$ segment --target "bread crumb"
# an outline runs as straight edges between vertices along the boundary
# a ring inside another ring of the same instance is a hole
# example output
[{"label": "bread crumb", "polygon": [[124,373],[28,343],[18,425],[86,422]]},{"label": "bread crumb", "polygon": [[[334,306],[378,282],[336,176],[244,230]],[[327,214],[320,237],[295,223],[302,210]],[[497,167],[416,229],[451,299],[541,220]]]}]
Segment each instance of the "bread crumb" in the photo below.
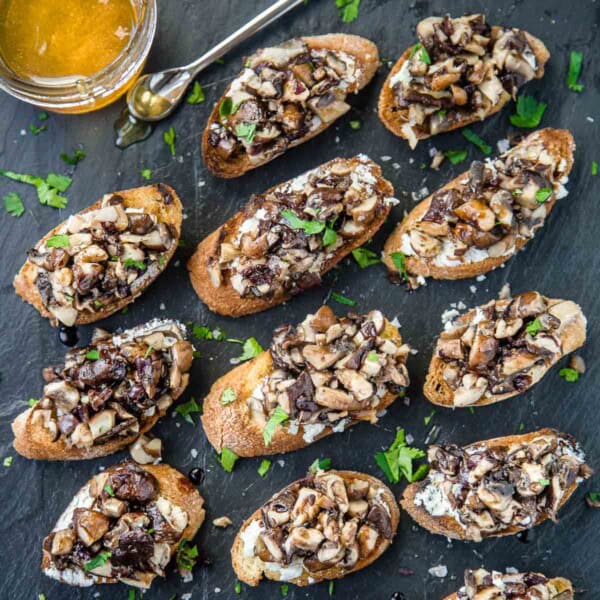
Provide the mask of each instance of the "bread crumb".
[{"label": "bread crumb", "polygon": [[214,526],[222,528],[225,528],[233,524],[230,518],[226,516],[220,516],[222,517],[215,518],[212,522]]}]

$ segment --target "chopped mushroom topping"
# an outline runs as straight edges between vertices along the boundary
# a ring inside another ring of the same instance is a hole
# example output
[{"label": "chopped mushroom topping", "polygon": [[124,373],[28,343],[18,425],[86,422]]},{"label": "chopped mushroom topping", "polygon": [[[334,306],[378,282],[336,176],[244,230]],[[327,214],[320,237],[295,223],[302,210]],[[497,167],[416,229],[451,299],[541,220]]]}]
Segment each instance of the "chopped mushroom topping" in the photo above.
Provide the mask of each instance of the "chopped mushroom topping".
[{"label": "chopped mushroom topping", "polygon": [[578,318],[583,318],[580,307],[572,301],[550,301],[536,291],[522,293],[505,299],[493,300],[457,318],[446,326],[437,343],[435,354],[443,363],[443,379],[453,391],[453,402],[455,406],[466,406],[474,404],[483,399],[492,401],[524,391],[539,380],[544,373],[563,355],[561,337],[566,326]]},{"label": "chopped mushroom topping", "polygon": [[564,197],[566,193],[562,183],[566,182],[567,162],[548,151],[537,134],[533,134],[524,141],[496,159],[486,159],[485,163],[474,161],[467,175],[455,186],[434,192],[427,212],[402,235],[401,251],[407,256],[412,256],[438,267],[450,267],[482,261],[488,258],[509,257],[514,254],[517,240],[529,240],[544,223],[550,208],[556,199]]},{"label": "chopped mushroom topping", "polygon": [[304,570],[312,574],[333,567],[343,570],[351,570],[359,560],[367,560],[384,540],[392,539],[394,533],[389,508],[381,498],[381,488],[377,488],[362,479],[347,480],[334,471],[321,471],[289,486],[275,496],[261,508],[261,518],[250,523],[246,533],[242,535],[245,556],[255,556],[267,564],[270,570],[279,570],[284,581],[300,576]]},{"label": "chopped mushroom topping", "polygon": [[[65,356],[64,364],[46,368],[43,373],[46,384],[41,400],[31,410],[32,422],[39,422],[51,433],[54,442],[61,441],[69,447],[85,448],[106,443],[113,439],[139,433],[148,421],[158,414],[162,415],[187,386],[192,359],[193,345],[184,339],[186,327],[175,321],[155,320],[113,336],[101,330],[96,330],[91,346],[69,350]],[[150,448],[136,447],[134,454],[138,456],[154,454],[154,458],[144,462],[154,462],[160,455],[160,448],[151,444]]]},{"label": "chopped mushroom topping", "polygon": [[381,312],[375,310],[363,316],[350,313],[346,318],[338,318],[329,307],[323,305],[315,315],[309,315],[299,326],[284,325],[275,330],[271,351],[274,367],[272,372],[261,380],[247,402],[253,419],[264,426],[274,412],[283,410],[289,419],[285,425],[291,433],[302,426],[304,438],[309,444],[329,426],[334,431],[343,431],[346,426],[359,420],[376,422],[382,399],[388,394],[396,396],[402,393],[410,382],[405,364],[410,348],[407,344],[400,345],[394,329],[387,325]]},{"label": "chopped mushroom topping", "polygon": [[585,457],[576,441],[569,436],[548,430],[529,441],[516,441],[507,445],[479,443],[462,448],[453,444],[432,445],[427,452],[431,470],[415,496],[414,502],[435,517],[450,516],[464,529],[464,539],[478,541],[508,529],[519,530],[529,529],[546,517],[556,521],[558,509],[568,488],[580,478],[588,478],[592,472],[585,463]]},{"label": "chopped mushroom topping", "polygon": [[61,520],[43,542],[44,554],[50,559],[50,567],[61,572],[67,570],[81,570],[88,576],[110,577],[136,587],[148,587],[154,575],[165,576],[164,570],[176,548],[188,523],[188,515],[186,511],[159,494],[159,482],[153,475],[128,461],[108,469],[94,478],[86,490],[87,495],[78,501],[86,506],[74,509],[69,522]]},{"label": "chopped mushroom topping", "polygon": [[397,110],[403,111],[405,122],[401,129],[413,149],[420,135],[434,135],[459,126],[476,115],[480,119],[485,118],[497,105],[515,97],[518,88],[535,77],[544,66],[538,64],[526,33],[515,28],[491,27],[485,23],[485,15],[475,14],[453,19],[448,16],[427,18],[417,25],[418,43],[400,69],[391,79],[389,84],[394,92]]},{"label": "chopped mushroom topping", "polygon": [[557,589],[554,581],[539,573],[530,572],[524,573],[511,573],[503,574],[497,571],[490,572],[483,568],[473,570],[466,570],[464,578],[465,584],[457,593],[457,600],[558,600],[562,590]]},{"label": "chopped mushroom topping", "polygon": [[[35,284],[45,307],[56,319],[65,325],[72,326],[81,314],[99,312],[127,297],[137,295],[142,288],[160,273],[177,237],[167,224],[158,221],[155,215],[147,213],[140,207],[125,207],[123,198],[117,194],[104,196],[100,208],[71,216],[53,235],[39,246],[29,251],[27,260],[37,268]],[[171,194],[163,194],[165,203],[171,203]]]},{"label": "chopped mushroom topping", "polygon": [[373,220],[388,211],[392,199],[385,196],[379,167],[365,156],[359,156],[354,159],[338,159],[325,164],[263,194],[254,197],[244,209],[243,221],[230,230],[223,226],[217,251],[207,259],[207,267],[213,287],[221,287],[225,276],[240,296],[269,298],[280,294],[295,294],[320,283],[322,273],[330,267],[328,263],[342,247],[353,243],[353,239],[363,235]]},{"label": "chopped mushroom topping", "polygon": [[360,77],[360,67],[352,56],[342,51],[309,49],[305,42],[299,39],[293,39],[279,46],[261,49],[246,60],[244,69],[228,88],[219,110],[220,122],[211,124],[209,143],[224,161],[245,154],[252,163],[269,160],[283,153],[289,146],[346,113],[351,107],[344,101],[349,92],[355,91]]}]

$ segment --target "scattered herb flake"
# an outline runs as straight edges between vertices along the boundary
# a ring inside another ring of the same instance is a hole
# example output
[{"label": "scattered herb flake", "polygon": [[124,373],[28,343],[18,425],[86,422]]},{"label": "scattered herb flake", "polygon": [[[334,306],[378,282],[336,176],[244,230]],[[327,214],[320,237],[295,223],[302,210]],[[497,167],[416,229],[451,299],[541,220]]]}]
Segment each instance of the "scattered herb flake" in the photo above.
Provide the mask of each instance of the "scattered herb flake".
[{"label": "scattered herb flake", "polygon": [[592,161],[591,168],[591,174],[592,176],[596,176],[598,173],[598,162],[596,161]]},{"label": "scattered herb flake", "polygon": [[224,470],[229,473],[233,471],[236,462],[239,458],[239,456],[227,447],[223,447],[220,455],[218,455],[218,460]]},{"label": "scattered herb flake", "polygon": [[176,558],[176,563],[179,570],[185,572],[190,572],[196,564],[198,555],[198,550],[196,545],[190,546],[187,539],[183,538],[177,549]]},{"label": "scattered herb flake", "polygon": [[536,201],[541,204],[545,202],[552,195],[553,191],[551,188],[545,187],[543,187],[536,191],[535,197]]},{"label": "scattered herb flake", "polygon": [[570,58],[567,82],[570,90],[577,92],[581,92],[584,88],[583,84],[577,83],[581,73],[583,61],[583,53],[580,51],[570,51]]},{"label": "scattered herb flake", "polygon": [[425,417],[424,418],[424,424],[427,426],[430,422],[433,417],[436,413],[436,412],[434,409],[430,414]]},{"label": "scattered herb flake", "polygon": [[12,456],[8,456],[4,458],[3,462],[3,466],[8,468],[9,467],[11,466],[13,461],[13,457]]},{"label": "scattered herb flake", "polygon": [[112,487],[108,482],[103,488],[110,497],[114,497],[115,495],[114,491]]},{"label": "scattered herb flake", "polygon": [[359,120],[351,120],[349,123],[350,127],[354,130],[359,130],[361,127],[361,121]]},{"label": "scattered herb flake", "polygon": [[236,594],[240,595],[242,590],[241,586],[241,582],[237,581],[234,587],[234,590]]},{"label": "scattered herb flake", "polygon": [[262,478],[266,475],[270,468],[272,463],[271,461],[267,459],[263,459],[258,469],[258,473]]},{"label": "scattered herb flake", "polygon": [[543,327],[541,322],[539,318],[536,318],[536,319],[530,322],[526,327],[526,333],[527,333],[533,337],[535,337]]},{"label": "scattered herb flake", "polygon": [[322,459],[317,459],[310,465],[309,470],[311,473],[316,474],[319,470],[323,471],[327,470],[331,468],[332,460],[329,458]]},{"label": "scattered herb flake", "polygon": [[46,247],[51,248],[65,248],[70,246],[70,239],[68,234],[53,234],[45,243]]},{"label": "scattered herb flake", "polygon": [[323,235],[323,246],[327,247],[335,243],[338,237],[336,231],[332,228],[326,225]]},{"label": "scattered herb flake", "polygon": [[449,150],[444,152],[444,156],[454,165],[463,162],[467,157],[467,150],[461,149],[463,150]]},{"label": "scattered herb flake", "polygon": [[34,406],[38,403],[39,403],[39,399],[30,398],[27,402],[29,407],[33,407]]},{"label": "scattered herb flake", "polygon": [[489,156],[492,152],[492,148],[480,137],[467,127],[462,129],[461,133],[467,140],[478,148],[484,155]]},{"label": "scattered herb flake", "polygon": [[282,597],[286,597],[287,596],[289,587],[288,584],[284,583],[285,584],[281,584],[280,589],[281,595]]},{"label": "scattered herb flake", "polygon": [[567,367],[559,370],[559,376],[563,378],[566,382],[577,382],[579,378],[579,372],[573,368]]},{"label": "scattered herb flake", "polygon": [[361,0],[335,0],[336,6],[338,9],[339,14],[341,18],[344,23],[351,23],[358,17],[359,9],[360,4]]},{"label": "scattered herb flake", "polygon": [[409,447],[406,443],[404,429],[398,429],[395,439],[391,446],[384,452],[378,452],[374,455],[376,461],[391,483],[399,483],[402,474],[411,483],[419,480],[425,477],[430,468],[425,464],[420,465],[415,472],[413,469],[413,461],[417,459],[425,457],[425,452],[417,448]]},{"label": "scattered herb flake", "polygon": [[546,479],[542,479],[538,481],[539,484],[545,487],[547,487],[549,484],[550,486],[550,480]]},{"label": "scattered herb flake", "polygon": [[201,85],[198,81],[195,81],[192,90],[188,96],[186,102],[190,104],[194,105],[202,103],[205,101],[205,94],[203,89]]},{"label": "scattered herb flake", "polygon": [[409,282],[409,274],[406,267],[406,256],[401,252],[395,252],[390,254],[391,259],[399,274],[402,280]]},{"label": "scattered herb flake", "polygon": [[521,95],[517,97],[516,110],[516,114],[509,117],[512,125],[521,128],[534,128],[538,126],[547,107],[546,103],[538,103],[533,97],[525,95]]},{"label": "scattered herb flake", "polygon": [[363,269],[381,262],[378,254],[370,249],[362,247],[358,247],[352,251],[352,255],[355,260],[361,269]]},{"label": "scattered herb flake", "polygon": [[341,304],[349,306],[354,306],[356,305],[356,301],[349,298],[335,291],[331,293],[331,299]]},{"label": "scattered herb flake", "polygon": [[43,111],[42,111],[38,113],[38,119],[41,121],[46,121],[48,118],[49,117],[47,112]]},{"label": "scattered herb flake", "polygon": [[325,222],[304,220],[300,218],[290,209],[284,209],[280,212],[291,228],[295,230],[302,230],[308,235],[319,234],[325,229],[326,225]]},{"label": "scattered herb flake", "polygon": [[25,212],[25,208],[21,198],[18,193],[14,192],[10,192],[3,197],[3,202],[5,210],[10,214],[15,217],[19,217]]},{"label": "scattered herb flake", "polygon": [[425,47],[419,42],[413,46],[410,53],[409,58],[413,58],[418,51],[419,57],[421,61],[429,65],[431,64],[431,59]]},{"label": "scattered herb flake", "polygon": [[94,349],[87,351],[85,356],[87,360],[92,360],[94,361],[99,359],[100,355],[98,350],[97,349]]},{"label": "scattered herb flake", "polygon": [[524,430],[525,428],[525,427],[524,423],[520,423],[519,426],[518,431],[520,432]]},{"label": "scattered herb flake", "polygon": [[[251,337],[244,341],[243,346],[243,352],[240,356],[235,359],[235,362],[238,363],[246,361],[256,357],[263,352],[263,349],[259,342],[253,337]],[[230,341],[237,341],[235,340],[227,340]]]},{"label": "scattered herb flake", "polygon": [[90,560],[84,563],[84,571],[90,571],[105,564],[111,556],[113,554],[109,551],[100,552],[100,553]]},{"label": "scattered herb flake", "polygon": [[141,271],[145,271],[147,267],[143,260],[135,260],[130,258],[126,258],[123,262],[124,267],[127,268],[134,268]]},{"label": "scattered herb flake", "polygon": [[67,164],[73,166],[77,165],[80,162],[86,158],[86,153],[83,149],[79,148],[75,149],[72,156],[64,152],[59,155],[62,160]]},{"label": "scattered herb flake", "polygon": [[256,123],[252,123],[242,122],[237,125],[236,130],[236,134],[238,138],[244,140],[250,144],[253,142],[256,132]]},{"label": "scattered herb flake", "polygon": [[329,582],[328,589],[328,593],[330,597],[333,597],[334,595],[334,589],[335,583],[333,580]]},{"label": "scattered herb flake", "polygon": [[140,170],[140,172],[141,176],[146,180],[150,180],[152,176],[152,170],[147,168]]},{"label": "scattered herb flake", "polygon": [[368,353],[366,360],[367,360],[371,362],[378,362],[379,358],[378,354],[375,352],[373,351]]},{"label": "scattered herb flake", "polygon": [[163,140],[170,150],[171,156],[175,156],[176,152],[175,146],[176,140],[176,133],[173,127],[170,127],[167,131],[163,133]]},{"label": "scattered herb flake", "polygon": [[201,414],[202,410],[198,404],[193,396],[188,402],[180,404],[174,409],[184,420],[190,424],[194,425],[194,422],[190,414],[197,413]]},{"label": "scattered herb flake", "polygon": [[278,405],[273,412],[270,417],[263,430],[263,437],[266,448],[271,444],[272,439],[275,433],[277,427],[289,419],[289,415]]},{"label": "scattered herb flake", "polygon": [[34,124],[30,124],[29,127],[30,132],[35,136],[39,135],[42,132],[47,130],[47,126],[44,124],[37,126]]},{"label": "scattered herb flake", "polygon": [[71,178],[64,176],[50,173],[45,180],[41,177],[4,170],[0,170],[0,174],[15,181],[32,185],[36,188],[39,202],[44,205],[48,205],[57,208],[64,208],[69,200],[65,197],[60,195],[60,192],[66,191],[72,182]]},{"label": "scattered herb flake", "polygon": [[469,405],[468,410],[472,416],[473,414],[474,416],[475,412],[474,407],[470,406]]},{"label": "scattered herb flake", "polygon": [[237,398],[236,392],[232,387],[228,387],[222,392],[220,402],[224,406],[234,402]]}]

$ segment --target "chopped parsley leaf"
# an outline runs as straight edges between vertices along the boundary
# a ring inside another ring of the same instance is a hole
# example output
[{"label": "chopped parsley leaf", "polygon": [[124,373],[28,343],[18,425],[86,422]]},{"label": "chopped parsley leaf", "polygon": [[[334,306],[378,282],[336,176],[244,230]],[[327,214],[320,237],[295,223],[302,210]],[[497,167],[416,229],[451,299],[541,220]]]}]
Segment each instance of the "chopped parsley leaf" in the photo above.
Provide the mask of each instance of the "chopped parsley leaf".
[{"label": "chopped parsley leaf", "polygon": [[417,448],[410,447],[406,444],[405,437],[405,433],[403,429],[398,429],[395,439],[391,446],[385,451],[375,453],[375,460],[386,476],[391,483],[399,483],[402,474],[410,483],[423,479],[429,471],[428,465],[424,464],[420,465],[414,472],[413,467],[413,461],[417,459],[425,457],[425,452]]},{"label": "chopped parsley leaf", "polygon": [[525,427],[524,423],[520,423],[519,426],[518,431],[520,432],[524,430],[525,428]]},{"label": "chopped parsley leaf", "polygon": [[267,448],[271,443],[277,427],[289,419],[289,415],[278,405],[273,412],[270,417],[263,430],[263,435],[264,443]]},{"label": "chopped parsley leaf", "polygon": [[13,457],[12,456],[8,456],[4,458],[3,462],[3,466],[8,468],[9,467],[11,466],[13,461]]},{"label": "chopped parsley leaf", "polygon": [[[263,349],[259,342],[252,336],[243,342],[243,351],[241,355],[235,359],[235,363],[243,362],[254,358],[263,352]],[[238,341],[231,339],[227,341]]]},{"label": "chopped parsley leaf", "polygon": [[360,120],[351,120],[349,123],[350,127],[354,130],[358,130],[361,128],[361,124]]},{"label": "chopped parsley leaf", "polygon": [[77,165],[80,162],[86,158],[86,152],[82,149],[77,147],[74,151],[72,156],[64,152],[59,155],[62,160],[67,164],[73,166]]},{"label": "chopped parsley leaf", "polygon": [[39,399],[30,398],[27,402],[29,407],[33,407],[34,406],[38,403],[39,403]]},{"label": "chopped parsley leaf", "polygon": [[237,581],[234,587],[234,590],[236,594],[240,595],[242,590],[241,586],[241,582],[239,581]]},{"label": "chopped parsley leaf", "polygon": [[51,206],[55,208],[65,208],[68,202],[67,198],[59,194],[66,191],[73,180],[66,176],[50,173],[47,175],[46,180],[40,177],[27,174],[23,174],[5,170],[0,170],[0,174],[15,181],[32,185],[36,188],[38,199],[41,204]]},{"label": "chopped parsley leaf", "polygon": [[295,230],[301,230],[308,235],[311,235],[320,233],[325,229],[326,225],[323,221],[314,221],[304,220],[300,218],[290,209],[285,209],[281,211],[281,215],[285,218],[291,228]]},{"label": "chopped parsley leaf", "polygon": [[336,242],[338,237],[336,231],[332,228],[326,225],[323,235],[323,243],[324,247],[328,247]]},{"label": "chopped parsley leaf", "polygon": [[409,274],[406,267],[406,258],[404,254],[400,252],[395,252],[390,254],[390,256],[402,280],[409,282]]},{"label": "chopped parsley leaf", "polygon": [[223,447],[220,455],[217,455],[219,463],[225,471],[231,473],[233,470],[236,462],[239,458],[239,456],[227,447]]},{"label": "chopped parsley leaf", "polygon": [[457,164],[464,161],[467,157],[467,150],[449,150],[444,152],[444,156],[453,164]]},{"label": "chopped parsley leaf", "polygon": [[111,556],[112,554],[110,551],[101,552],[90,560],[84,563],[84,571],[90,571],[105,564]]},{"label": "chopped parsley leaf", "polygon": [[281,584],[280,589],[281,595],[282,597],[286,597],[287,596],[289,587],[288,584],[284,583],[285,584]]},{"label": "chopped parsley leaf", "polygon": [[344,23],[350,23],[354,21],[358,16],[359,8],[361,0],[335,0],[336,6],[338,8],[340,17]]},{"label": "chopped parsley leaf", "polygon": [[198,81],[195,81],[192,90],[188,96],[186,102],[193,105],[199,104],[205,101],[205,94],[203,89],[201,85]]},{"label": "chopped parsley leaf", "polygon": [[545,487],[549,485],[550,485],[550,480],[546,479],[542,479],[538,481],[539,484]]},{"label": "chopped parsley leaf", "polygon": [[534,128],[538,126],[547,107],[546,103],[538,103],[533,97],[525,95],[521,95],[517,97],[516,114],[510,116],[509,118],[512,125],[521,128]]},{"label": "chopped parsley leaf", "polygon": [[10,214],[15,217],[20,217],[25,211],[24,205],[21,198],[18,193],[14,192],[10,192],[3,197],[3,202],[5,210]]},{"label": "chopped parsley leaf", "polygon": [[579,372],[573,368],[567,367],[559,370],[559,376],[563,378],[566,382],[577,382],[579,378]]},{"label": "chopped parsley leaf", "polygon": [[197,403],[193,396],[188,402],[180,404],[174,409],[184,420],[190,424],[194,425],[194,422],[191,416],[192,413],[202,413],[202,409]]},{"label": "chopped parsley leaf", "polygon": [[367,360],[371,362],[378,362],[379,358],[378,354],[374,351],[371,351],[367,356],[366,360]]},{"label": "chopped parsley leaf", "polygon": [[29,124],[29,129],[34,136],[38,135],[42,132],[47,130],[47,126],[44,124],[37,126],[33,124]]},{"label": "chopped parsley leaf", "polygon": [[596,161],[592,161],[591,168],[591,175],[594,176],[598,175],[598,162]]},{"label": "chopped parsley leaf", "polygon": [[273,462],[267,459],[263,459],[258,469],[258,474],[262,477],[263,477],[267,474]]},{"label": "chopped parsley leaf", "polygon": [[370,249],[362,247],[358,247],[360,248],[355,248],[352,252],[353,257],[361,269],[363,269],[381,262],[378,254]]},{"label": "chopped parsley leaf", "polygon": [[310,465],[309,470],[311,473],[316,474],[319,470],[323,471],[327,470],[331,468],[332,460],[329,458],[322,459],[317,459]]},{"label": "chopped parsley leaf", "polygon": [[334,587],[335,583],[332,579],[329,583],[328,589],[328,593],[330,597],[333,597],[334,595]]},{"label": "chopped parsley leaf", "polygon": [[222,392],[220,402],[224,406],[234,402],[237,398],[236,392],[232,387],[228,387]]},{"label": "chopped parsley leaf", "polygon": [[579,92],[583,91],[584,87],[583,84],[577,83],[581,73],[583,61],[583,53],[579,51],[571,51],[567,81],[568,86],[572,91]]},{"label": "chopped parsley leaf", "polygon": [[108,482],[103,488],[104,491],[111,497],[115,497],[115,495],[114,491],[112,487]]},{"label": "chopped parsley leaf", "polygon": [[543,328],[542,324],[539,318],[536,318],[536,319],[530,322],[526,327],[526,333],[527,333],[533,337],[535,337]]},{"label": "chopped parsley leaf", "polygon": [[547,199],[552,195],[553,191],[551,188],[545,187],[543,187],[536,191],[535,197],[536,201],[541,204],[542,203],[546,202]]},{"label": "chopped parsley leaf", "polygon": [[434,409],[430,414],[425,417],[424,418],[424,424],[427,426],[430,422],[433,417],[436,413],[436,412]]},{"label": "chopped parsley leaf", "polygon": [[147,169],[141,169],[140,172],[141,176],[146,180],[150,180],[152,176],[152,171],[153,170],[145,168]]},{"label": "chopped parsley leaf", "polygon": [[489,156],[492,152],[492,148],[480,137],[467,127],[462,129],[461,133],[467,140],[478,148],[484,155]]},{"label": "chopped parsley leaf", "polygon": [[344,305],[350,306],[354,306],[356,305],[356,301],[349,298],[339,293],[334,291],[335,292],[332,292],[330,297],[334,301]]},{"label": "chopped parsley leaf", "polygon": [[413,46],[410,53],[409,58],[413,58],[419,51],[419,57],[421,61],[429,65],[431,64],[431,59],[425,47],[419,42]]},{"label": "chopped parsley leaf", "polygon": [[87,350],[85,357],[86,359],[95,361],[99,359],[100,357],[99,351],[96,349],[92,349],[88,351]]},{"label": "chopped parsley leaf", "polygon": [[238,138],[245,140],[249,144],[253,142],[256,132],[256,123],[252,123],[242,122],[237,125],[236,130],[236,134]]},{"label": "chopped parsley leaf", "polygon": [[198,555],[198,550],[196,545],[192,546],[188,546],[188,539],[183,538],[177,549],[176,558],[176,562],[177,566],[180,571],[188,572],[191,571],[196,564]]},{"label": "chopped parsley leaf", "polygon": [[240,105],[234,105],[231,97],[228,96],[224,98],[219,107],[219,115],[222,121],[228,116],[236,113]]},{"label": "chopped parsley leaf", "polygon": [[175,146],[176,140],[176,133],[173,127],[170,127],[167,131],[163,133],[163,140],[170,150],[171,156],[175,156],[176,152]]},{"label": "chopped parsley leaf", "polygon": [[130,258],[126,258],[123,262],[124,267],[127,268],[134,268],[141,271],[145,271],[147,267],[143,260],[135,260]]},{"label": "chopped parsley leaf", "polygon": [[70,239],[68,234],[53,234],[45,243],[47,248],[65,248],[70,246]]}]

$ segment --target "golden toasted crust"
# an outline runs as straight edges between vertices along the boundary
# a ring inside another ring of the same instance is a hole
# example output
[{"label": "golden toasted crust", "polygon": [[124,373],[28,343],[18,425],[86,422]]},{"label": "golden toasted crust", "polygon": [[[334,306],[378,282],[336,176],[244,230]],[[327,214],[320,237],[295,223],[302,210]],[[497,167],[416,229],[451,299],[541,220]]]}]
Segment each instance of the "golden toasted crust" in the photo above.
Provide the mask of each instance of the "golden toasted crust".
[{"label": "golden toasted crust", "polygon": [[[378,103],[378,113],[381,120],[388,130],[400,137],[407,139],[402,130],[402,125],[408,122],[408,109],[398,109],[394,91],[390,86],[390,82],[396,73],[400,71],[404,63],[409,59],[413,47],[408,47],[393,67],[385,81],[381,90]],[[538,66],[535,77],[539,79],[544,75],[544,66],[550,55],[542,41],[526,32],[523,32],[536,58]],[[510,94],[502,94],[498,103],[489,109],[487,113],[481,118],[474,114],[450,126],[446,131],[451,131],[485,119],[499,111],[510,99]],[[432,137],[430,134],[417,127],[413,127],[417,139],[420,140]]]},{"label": "golden toasted crust", "polygon": [[[425,479],[423,482],[412,483],[405,489],[401,503],[402,508],[422,527],[433,533],[460,540],[466,540],[465,531],[456,520],[448,516],[434,517],[427,512],[422,506],[415,504],[414,500],[416,495],[424,486]],[[501,437],[474,443],[465,447],[484,444],[488,448],[496,446],[501,447],[516,443],[530,442],[537,437],[545,435],[562,435],[557,430],[547,428],[526,434]],[[516,534],[529,528],[512,526],[502,531],[490,533],[482,533],[482,538],[499,537]],[[576,481],[565,490],[565,492],[557,509],[561,509],[579,485]],[[536,526],[548,519],[548,515],[543,515],[532,525]]]},{"label": "golden toasted crust", "polygon": [[[237,213],[224,224],[200,242],[194,254],[187,263],[191,281],[194,288],[199,297],[210,309],[218,314],[235,317],[256,313],[280,304],[291,298],[290,293],[280,293],[268,298],[252,297],[241,297],[226,278],[217,289],[212,285],[207,268],[207,260],[212,256],[218,256],[221,235],[230,234],[238,229],[241,224],[247,217],[242,210]],[[368,225],[362,234],[342,246],[333,253],[332,257],[326,261],[321,276],[337,264],[354,249],[366,243],[384,223],[390,211],[390,207],[386,205],[379,215]],[[376,169],[376,175],[378,179],[377,188],[386,196],[393,196],[394,192],[392,184],[381,176],[381,168],[375,163],[368,164]],[[359,163],[359,158],[348,159],[349,164],[353,166]],[[285,182],[268,190],[265,195],[287,183]],[[323,167],[339,159],[323,164]]]},{"label": "golden toasted crust", "polygon": [[[573,600],[574,594],[572,583],[568,580],[561,577],[549,579],[549,583],[556,588],[557,594],[553,595],[549,600]],[[454,593],[445,597],[445,600],[458,600],[458,593]]]},{"label": "golden toasted crust", "polygon": [[[289,433],[286,428],[277,427],[270,446],[266,447],[263,437],[262,428],[252,419],[247,406],[247,400],[262,378],[268,375],[274,369],[270,351],[265,351],[257,357],[235,368],[214,383],[204,401],[201,419],[206,436],[217,452],[221,452],[224,446],[243,458],[289,452],[311,445],[303,439],[303,430],[301,426],[296,434]],[[394,340],[399,346],[402,342],[400,332],[386,320],[382,336]],[[235,401],[224,406],[220,403],[222,394],[227,387],[233,389],[236,395]],[[388,392],[382,399],[379,410],[385,409],[398,397]],[[331,428],[327,428],[315,437],[315,441],[332,434]]]},{"label": "golden toasted crust", "polygon": [[[305,42],[310,50],[317,50],[324,49],[345,52],[355,57],[361,67],[360,76],[348,89],[348,93],[357,92],[369,83],[379,66],[379,57],[376,45],[364,38],[355,35],[343,34],[327,34],[325,35],[304,37],[299,39]],[[219,107],[223,98],[229,89],[229,86],[213,108],[202,137],[202,152],[205,163],[209,170],[218,177],[229,178],[239,177],[248,171],[263,165],[274,159],[265,159],[264,161],[252,164],[244,152],[231,160],[224,161],[208,142],[211,124],[219,121]],[[320,133],[331,125],[334,121],[324,124],[302,137],[289,143],[288,149],[301,144]]]},{"label": "golden toasted crust", "polygon": [[[193,540],[205,518],[204,499],[190,481],[182,474],[171,466],[164,464],[157,465],[136,465],[155,476],[159,483],[159,494],[186,511],[189,521],[180,539]],[[87,577],[92,577],[95,584],[119,583],[117,579],[98,576],[86,573]],[[43,550],[41,568],[43,572],[51,566],[51,557],[47,551]],[[79,490],[78,494],[85,493],[94,477]],[[179,543],[170,545],[173,552]],[[157,575],[153,575],[149,581],[153,581]],[[69,582],[61,580],[65,583]]]},{"label": "golden toasted crust", "polygon": [[[586,339],[586,326],[587,322],[580,308],[580,314],[571,322],[566,325],[561,334],[561,341],[562,353],[554,359],[544,372],[534,372],[531,384],[522,392],[514,391],[489,397],[484,397],[468,406],[454,406],[454,391],[444,380],[443,373],[446,363],[434,353],[431,360],[423,389],[424,393],[428,400],[434,404],[454,408],[464,408],[480,406],[491,404],[507,399],[525,392],[538,382],[547,373],[550,368],[562,358],[583,345]],[[545,298],[550,307],[565,300]],[[474,309],[466,314],[474,314]]]},{"label": "golden toasted crust", "polygon": [[[114,192],[123,198],[125,207],[141,207],[148,213],[157,217],[158,221],[169,225],[171,230],[175,237],[175,242],[170,250],[164,254],[165,261],[158,274],[162,273],[177,249],[180,234],[182,217],[182,205],[174,189],[165,184],[156,184],[122,191]],[[21,298],[35,307],[42,316],[48,318],[52,326],[58,326],[59,322],[45,307],[35,284],[36,274],[36,265],[27,260],[14,279],[13,285],[17,293]],[[155,277],[133,295],[124,298],[103,307],[100,311],[93,313],[86,312],[78,314],[75,325],[92,323],[107,317],[113,314],[132,302],[157,278]],[[41,244],[56,233],[67,222],[64,221],[49,232],[34,246],[38,249]],[[102,198],[92,205],[76,214],[83,214],[101,207]],[[170,203],[166,204],[163,197],[170,197]]]},{"label": "golden toasted crust", "polygon": [[[241,527],[234,541],[231,551],[232,563],[237,576],[240,580],[252,586],[257,586],[263,577],[277,581],[281,579],[278,573],[265,569],[265,563],[258,557],[244,557],[241,534],[252,521],[261,518],[261,507],[252,514]],[[323,581],[341,578],[353,572],[360,570],[374,562],[389,546],[392,540],[387,540],[381,536],[374,551],[368,559],[360,559],[352,569],[341,569],[335,567],[313,573],[304,571],[300,577],[288,580],[289,582],[299,586],[304,586]],[[396,533],[400,517],[400,510],[392,492],[378,479],[369,475],[353,471],[331,471],[346,480],[358,479],[368,481],[370,485],[381,490],[381,499],[390,510],[392,529],[392,538]],[[293,486],[295,482],[285,488]]]},{"label": "golden toasted crust", "polygon": [[[415,256],[406,256],[405,266],[410,275],[449,280],[469,278],[486,273],[499,266],[517,253],[529,240],[520,237],[516,239],[514,253],[498,257],[489,257],[481,261],[461,264],[454,266],[437,266],[431,262]],[[575,149],[575,144],[571,133],[566,130],[551,129],[547,128],[534,132],[521,141],[519,145],[528,145],[539,138],[550,153],[566,161],[566,168],[565,175],[569,173],[573,164],[573,153]],[[433,197],[433,193],[417,205],[396,227],[385,243],[383,254],[383,261],[391,273],[397,273],[397,269],[394,265],[390,255],[395,252],[401,252],[402,235],[415,225],[429,209]],[[443,191],[460,187],[460,183],[469,173],[465,172],[458,176],[437,191]],[[553,195],[551,200],[546,202],[548,215],[556,202],[557,196]]]}]

